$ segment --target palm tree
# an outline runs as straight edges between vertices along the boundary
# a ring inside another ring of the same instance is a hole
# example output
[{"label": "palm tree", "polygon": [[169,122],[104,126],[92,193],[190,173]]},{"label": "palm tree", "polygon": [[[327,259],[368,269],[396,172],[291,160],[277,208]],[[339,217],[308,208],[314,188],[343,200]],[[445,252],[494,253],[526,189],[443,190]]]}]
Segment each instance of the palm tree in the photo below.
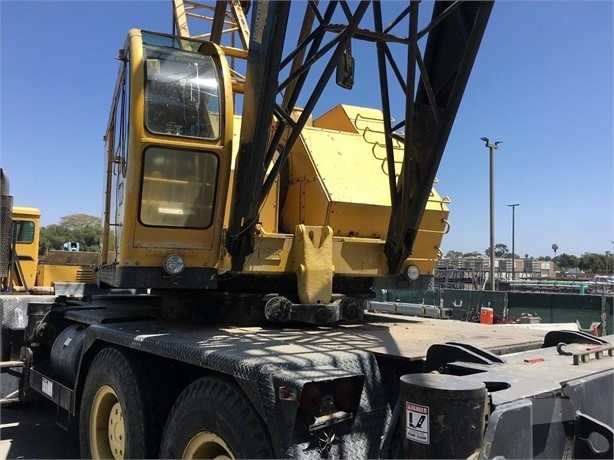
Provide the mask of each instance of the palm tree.
[{"label": "palm tree", "polygon": [[555,242],[552,246],[552,248],[554,252],[554,256],[556,257],[556,253],[559,247],[558,246]]}]

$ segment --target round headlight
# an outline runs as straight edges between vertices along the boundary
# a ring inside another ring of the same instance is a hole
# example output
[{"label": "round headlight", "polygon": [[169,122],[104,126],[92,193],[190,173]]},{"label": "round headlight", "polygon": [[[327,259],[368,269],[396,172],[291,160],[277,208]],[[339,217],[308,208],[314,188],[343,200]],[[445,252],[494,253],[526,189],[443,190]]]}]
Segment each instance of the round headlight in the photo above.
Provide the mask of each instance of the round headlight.
[{"label": "round headlight", "polygon": [[182,273],[185,268],[185,264],[184,260],[180,255],[176,254],[172,254],[167,256],[164,262],[164,268],[167,273],[172,276],[178,275]]},{"label": "round headlight", "polygon": [[417,280],[420,274],[420,272],[419,268],[415,265],[409,265],[407,268],[406,274],[408,279],[412,281],[413,281]]}]

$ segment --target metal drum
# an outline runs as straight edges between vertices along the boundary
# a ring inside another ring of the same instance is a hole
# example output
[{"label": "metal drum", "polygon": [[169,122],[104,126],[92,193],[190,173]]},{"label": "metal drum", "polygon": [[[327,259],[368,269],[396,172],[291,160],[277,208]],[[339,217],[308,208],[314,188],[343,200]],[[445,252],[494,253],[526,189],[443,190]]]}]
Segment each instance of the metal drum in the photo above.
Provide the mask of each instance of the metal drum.
[{"label": "metal drum", "polygon": [[85,332],[86,326],[79,324],[75,324],[63,330],[54,341],[51,352],[51,362],[55,375],[62,381],[67,384],[72,385],[75,381],[81,353],[85,339]]},{"label": "metal drum", "polygon": [[402,427],[405,431],[404,446],[404,458],[468,458],[480,448],[485,428],[485,413],[487,397],[487,391],[483,382],[463,377],[439,374],[411,374],[400,377],[400,390],[403,405],[401,415]]}]

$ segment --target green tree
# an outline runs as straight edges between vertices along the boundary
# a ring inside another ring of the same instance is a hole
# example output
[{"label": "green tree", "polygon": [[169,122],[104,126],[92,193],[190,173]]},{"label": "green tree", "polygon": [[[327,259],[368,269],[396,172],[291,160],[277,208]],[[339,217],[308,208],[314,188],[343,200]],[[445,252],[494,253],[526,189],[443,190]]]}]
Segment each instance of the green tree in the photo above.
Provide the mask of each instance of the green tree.
[{"label": "green tree", "polygon": [[463,252],[451,250],[446,253],[445,258],[451,259],[452,258],[459,258],[463,257]]},{"label": "green tree", "polygon": [[557,256],[552,259],[555,263],[560,269],[562,271],[566,271],[573,268],[579,268],[579,259],[575,256],[564,253]]},{"label": "green tree", "polygon": [[82,214],[76,214],[67,216],[61,218],[59,224],[52,224],[41,228],[39,246],[39,255],[42,256],[48,253],[49,250],[59,250],[63,249],[64,244],[68,242],[75,242],[79,243],[81,251],[98,251],[101,231],[101,219],[94,216]]},{"label": "green tree", "polygon": [[[509,251],[507,245],[502,243],[499,243],[494,245],[494,256],[498,258],[504,258],[508,257],[509,253]],[[490,257],[490,248],[486,248],[484,252],[487,257]]]},{"label": "green tree", "polygon": [[590,253],[584,253],[580,258],[578,263],[578,267],[586,272],[593,273],[598,273],[606,271],[606,257],[604,254]]},{"label": "green tree", "polygon": [[99,228],[101,225],[101,219],[95,216],[84,214],[74,214],[62,217],[61,218],[59,224],[57,224],[70,230],[78,230],[83,229],[89,227],[94,227]]}]

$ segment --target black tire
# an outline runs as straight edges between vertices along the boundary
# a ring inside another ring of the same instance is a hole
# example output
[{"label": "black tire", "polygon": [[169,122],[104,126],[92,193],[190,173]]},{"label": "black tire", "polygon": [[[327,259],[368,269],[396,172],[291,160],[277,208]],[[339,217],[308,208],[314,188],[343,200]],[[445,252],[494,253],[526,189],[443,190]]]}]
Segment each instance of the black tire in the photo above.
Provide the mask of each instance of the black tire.
[{"label": "black tire", "polygon": [[236,386],[224,379],[215,377],[204,377],[192,383],[184,390],[175,403],[168,418],[162,439],[161,458],[177,459],[182,458],[217,458],[218,456],[230,458],[270,458],[274,455],[264,422],[248,400]]},{"label": "black tire", "polygon": [[[146,371],[126,354],[114,348],[105,348],[94,358],[85,381],[80,410],[79,434],[81,457],[94,459],[101,458],[152,458],[157,456],[161,430],[163,422],[155,411],[156,405],[151,397],[155,392],[152,380],[148,378]],[[114,426],[111,431],[109,425]]]}]

